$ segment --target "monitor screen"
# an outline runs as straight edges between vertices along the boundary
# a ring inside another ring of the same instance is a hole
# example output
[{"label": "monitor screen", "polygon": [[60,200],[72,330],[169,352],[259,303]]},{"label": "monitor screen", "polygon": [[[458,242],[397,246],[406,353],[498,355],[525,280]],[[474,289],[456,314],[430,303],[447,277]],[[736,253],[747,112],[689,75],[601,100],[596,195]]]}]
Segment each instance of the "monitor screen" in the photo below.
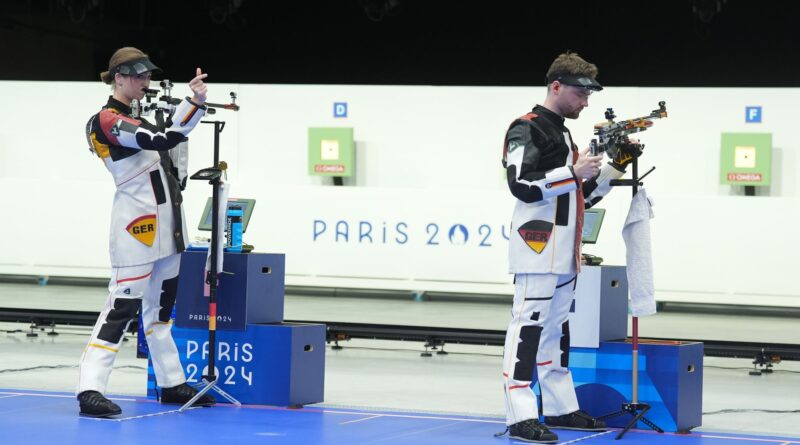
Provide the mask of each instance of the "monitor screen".
[{"label": "monitor screen", "polygon": [[605,209],[595,208],[585,209],[584,222],[582,234],[582,242],[588,244],[592,244],[596,243],[605,212]]},{"label": "monitor screen", "polygon": [[[242,231],[245,232],[249,223],[250,218],[256,201],[253,199],[229,198],[227,202],[228,207],[237,206],[241,207],[243,212]],[[212,198],[208,198],[205,208],[202,215],[198,229],[201,230],[211,231],[212,211],[211,213],[212,203]]]}]

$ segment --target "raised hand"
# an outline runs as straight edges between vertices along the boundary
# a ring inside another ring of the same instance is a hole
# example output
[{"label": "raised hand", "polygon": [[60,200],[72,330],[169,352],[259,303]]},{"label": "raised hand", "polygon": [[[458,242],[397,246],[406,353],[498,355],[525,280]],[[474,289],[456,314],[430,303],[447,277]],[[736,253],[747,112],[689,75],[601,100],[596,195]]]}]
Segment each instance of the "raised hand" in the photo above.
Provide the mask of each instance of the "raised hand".
[{"label": "raised hand", "polygon": [[207,95],[207,86],[203,80],[209,75],[206,73],[202,73],[201,67],[196,69],[196,75],[189,83],[189,88],[194,92],[193,101],[199,105],[201,105],[205,103]]}]

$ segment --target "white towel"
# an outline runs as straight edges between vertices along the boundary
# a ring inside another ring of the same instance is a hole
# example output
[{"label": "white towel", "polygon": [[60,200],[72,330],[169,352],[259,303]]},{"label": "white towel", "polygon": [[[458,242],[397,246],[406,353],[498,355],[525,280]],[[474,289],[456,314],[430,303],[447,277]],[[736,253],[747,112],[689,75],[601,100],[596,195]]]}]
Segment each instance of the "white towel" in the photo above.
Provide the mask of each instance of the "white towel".
[{"label": "white towel", "polygon": [[650,221],[654,216],[651,203],[646,194],[644,188],[640,188],[637,194],[633,197],[627,218],[622,231],[622,235],[626,245],[627,272],[630,300],[630,310],[633,316],[639,317],[655,314],[656,310],[651,247]]}]

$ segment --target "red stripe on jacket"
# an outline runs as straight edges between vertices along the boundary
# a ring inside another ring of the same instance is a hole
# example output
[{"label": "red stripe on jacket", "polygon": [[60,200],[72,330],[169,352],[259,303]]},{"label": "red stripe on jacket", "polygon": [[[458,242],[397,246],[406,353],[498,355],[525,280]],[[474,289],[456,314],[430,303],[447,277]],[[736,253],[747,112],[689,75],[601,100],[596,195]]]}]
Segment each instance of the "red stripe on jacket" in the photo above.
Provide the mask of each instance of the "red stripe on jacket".
[{"label": "red stripe on jacket", "polygon": [[[585,202],[582,187],[582,181],[579,180],[576,192],[576,224],[575,247],[575,251],[576,273],[579,273],[581,269],[581,253],[582,229],[584,224]],[[577,161],[579,154],[576,146],[573,143],[573,164]]]}]

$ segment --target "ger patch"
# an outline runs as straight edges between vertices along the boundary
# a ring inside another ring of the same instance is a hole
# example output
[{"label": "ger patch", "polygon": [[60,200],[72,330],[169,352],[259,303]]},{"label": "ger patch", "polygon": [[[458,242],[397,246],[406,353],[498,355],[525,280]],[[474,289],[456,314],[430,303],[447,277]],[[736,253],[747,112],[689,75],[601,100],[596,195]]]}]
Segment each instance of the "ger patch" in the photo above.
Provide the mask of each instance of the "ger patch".
[{"label": "ger patch", "polygon": [[546,246],[550,238],[553,227],[553,223],[540,220],[533,220],[525,223],[518,230],[518,232],[527,245],[538,254],[542,252]]},{"label": "ger patch", "polygon": [[152,246],[155,237],[157,226],[156,214],[150,214],[148,215],[140,216],[132,221],[125,229],[135,238],[139,241],[148,246]]}]

